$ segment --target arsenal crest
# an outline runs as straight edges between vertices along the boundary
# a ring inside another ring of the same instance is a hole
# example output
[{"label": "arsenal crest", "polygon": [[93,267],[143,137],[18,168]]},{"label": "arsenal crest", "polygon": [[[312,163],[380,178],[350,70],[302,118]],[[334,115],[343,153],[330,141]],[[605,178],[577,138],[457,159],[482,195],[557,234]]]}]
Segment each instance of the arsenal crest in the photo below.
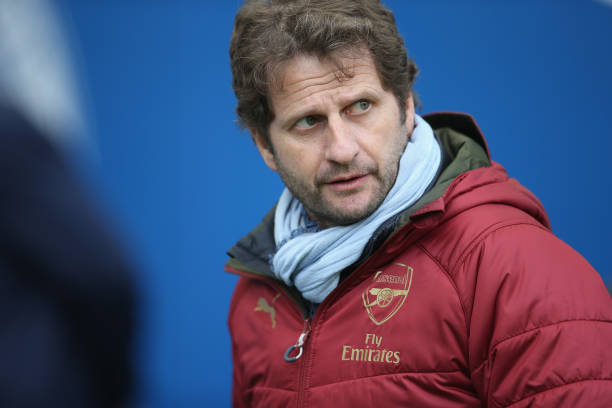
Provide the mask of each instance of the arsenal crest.
[{"label": "arsenal crest", "polygon": [[371,320],[377,325],[381,325],[391,318],[402,306],[410,290],[413,273],[413,268],[404,264],[394,263],[383,271],[378,271],[374,276],[371,284],[366,288],[362,294],[363,304]]}]

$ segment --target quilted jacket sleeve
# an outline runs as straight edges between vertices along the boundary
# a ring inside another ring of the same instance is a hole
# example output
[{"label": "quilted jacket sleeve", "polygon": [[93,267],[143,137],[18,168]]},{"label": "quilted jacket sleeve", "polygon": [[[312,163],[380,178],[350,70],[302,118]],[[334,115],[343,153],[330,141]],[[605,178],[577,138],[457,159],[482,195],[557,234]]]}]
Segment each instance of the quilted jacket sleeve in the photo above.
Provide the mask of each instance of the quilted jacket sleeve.
[{"label": "quilted jacket sleeve", "polygon": [[240,297],[245,285],[245,279],[241,278],[238,282],[234,291],[229,313],[228,318],[228,326],[230,330],[232,341],[233,378],[232,379],[232,407],[237,408],[245,408],[250,405],[247,397],[246,388],[243,382],[241,366],[239,362],[239,356],[235,340],[233,319],[235,314],[235,309],[237,302],[236,298]]},{"label": "quilted jacket sleeve", "polygon": [[524,224],[503,227],[486,235],[470,250],[460,266],[462,274],[474,275],[475,287],[470,290],[473,298],[464,300],[469,334],[469,356],[471,376],[476,389],[486,407],[612,407],[612,305],[612,301],[598,274],[584,258],[545,229],[534,225]]},{"label": "quilted jacket sleeve", "polygon": [[[241,374],[237,366],[234,364],[233,372],[232,389],[232,406],[236,408],[247,407],[248,405],[245,400],[245,396],[246,397],[244,388],[242,384]],[[236,354],[235,352],[233,354],[235,359]]]}]

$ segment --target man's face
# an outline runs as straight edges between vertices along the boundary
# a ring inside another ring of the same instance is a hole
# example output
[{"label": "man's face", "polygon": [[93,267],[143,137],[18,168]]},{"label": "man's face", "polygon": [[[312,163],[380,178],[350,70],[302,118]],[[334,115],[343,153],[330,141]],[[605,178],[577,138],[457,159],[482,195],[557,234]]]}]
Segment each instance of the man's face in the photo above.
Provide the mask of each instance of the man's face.
[{"label": "man's face", "polygon": [[334,63],[311,56],[299,56],[287,62],[283,71],[282,86],[270,92],[270,104],[275,116],[269,127],[270,149],[262,135],[254,133],[254,138],[262,156],[269,167],[278,172],[285,185],[303,204],[309,216],[323,228],[354,223],[372,214],[383,201],[395,181],[399,166],[399,160],[414,126],[414,109],[411,96],[406,100],[406,122],[400,123],[400,109],[393,92],[383,89],[371,56],[365,52],[356,57],[342,59],[342,64],[352,76],[343,76]]}]

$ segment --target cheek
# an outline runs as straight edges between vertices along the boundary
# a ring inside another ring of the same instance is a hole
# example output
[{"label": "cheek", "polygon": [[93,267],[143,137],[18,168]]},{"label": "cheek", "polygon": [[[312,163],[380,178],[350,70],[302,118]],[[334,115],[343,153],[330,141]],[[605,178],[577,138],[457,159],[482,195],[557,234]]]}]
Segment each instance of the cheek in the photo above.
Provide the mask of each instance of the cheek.
[{"label": "cheek", "polygon": [[292,145],[294,146],[283,146],[275,152],[277,159],[284,168],[290,171],[296,176],[303,179],[313,178],[317,171],[320,163],[318,151],[302,146]]}]

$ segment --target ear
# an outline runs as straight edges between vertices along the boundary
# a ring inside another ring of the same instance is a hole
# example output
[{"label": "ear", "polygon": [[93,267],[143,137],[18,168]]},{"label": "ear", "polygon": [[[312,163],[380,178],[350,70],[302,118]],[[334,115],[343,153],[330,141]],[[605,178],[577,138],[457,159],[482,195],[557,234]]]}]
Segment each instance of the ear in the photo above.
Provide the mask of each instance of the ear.
[{"label": "ear", "polygon": [[408,130],[409,129],[412,133],[412,129],[414,128],[414,121],[415,111],[414,100],[411,92],[410,91],[407,97],[405,105],[406,111],[406,120],[405,124]]},{"label": "ear", "polygon": [[277,171],[277,169],[272,150],[268,147],[268,142],[264,136],[260,134],[256,131],[250,128],[249,130],[262,158],[268,167],[274,171]]}]

